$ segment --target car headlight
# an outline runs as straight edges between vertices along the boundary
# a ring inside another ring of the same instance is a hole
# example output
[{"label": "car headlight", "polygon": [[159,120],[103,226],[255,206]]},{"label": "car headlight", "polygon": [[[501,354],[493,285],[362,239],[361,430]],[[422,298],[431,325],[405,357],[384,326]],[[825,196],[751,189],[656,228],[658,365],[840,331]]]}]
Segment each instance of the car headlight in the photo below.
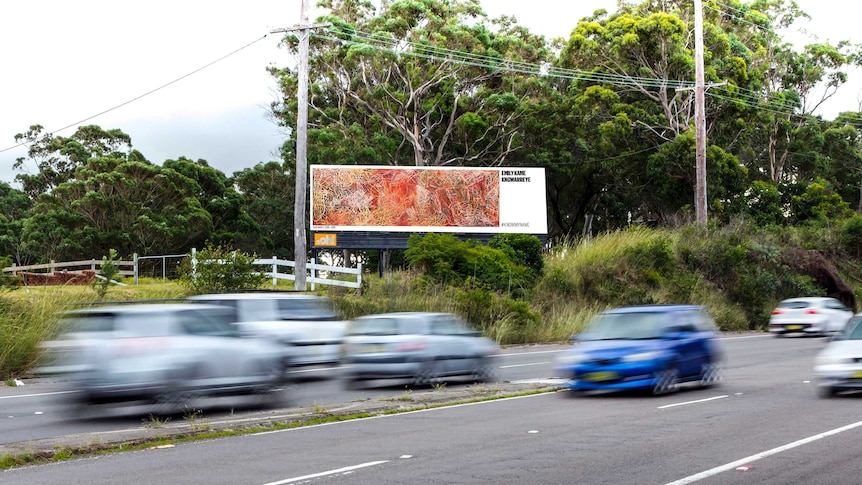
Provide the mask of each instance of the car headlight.
[{"label": "car headlight", "polygon": [[652,351],[648,352],[643,352],[629,355],[622,358],[622,362],[638,362],[658,359],[662,357],[662,353],[657,351]]},{"label": "car headlight", "polygon": [[556,362],[557,367],[563,367],[578,364],[586,360],[587,358],[585,354],[578,352],[567,352],[557,357]]}]

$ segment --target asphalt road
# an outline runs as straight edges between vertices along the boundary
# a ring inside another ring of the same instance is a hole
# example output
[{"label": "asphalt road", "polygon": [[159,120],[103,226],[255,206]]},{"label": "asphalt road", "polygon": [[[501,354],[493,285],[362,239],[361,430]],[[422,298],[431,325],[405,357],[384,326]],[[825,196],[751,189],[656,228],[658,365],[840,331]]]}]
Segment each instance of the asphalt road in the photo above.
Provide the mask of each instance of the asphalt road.
[{"label": "asphalt road", "polygon": [[[774,338],[767,336],[729,336],[723,339],[728,358],[727,381],[722,387],[703,390],[692,386],[672,395],[653,397],[619,394],[600,394],[577,397],[561,392],[425,410],[303,428],[201,442],[11,470],[0,473],[0,483],[185,484],[236,484],[337,483],[341,484],[560,483],[667,484],[698,483],[837,484],[860,483],[856,466],[862,454],[857,444],[862,438],[862,415],[858,395],[827,400],[817,399],[811,379],[814,354],[826,344],[822,338]],[[10,425],[10,421],[30,422],[31,433],[53,434],[69,424],[45,414],[35,415],[30,404],[58,396],[9,397],[24,390],[32,394],[43,384],[0,391],[0,417],[14,408],[20,413],[3,421],[0,435],[5,441],[7,429],[21,436],[27,435],[22,425]],[[499,362],[504,380],[548,377],[556,347],[510,350]],[[402,388],[377,388],[347,393],[334,380],[318,380],[297,387],[311,392],[330,390],[335,399],[403,393]],[[81,426],[129,426],[131,417],[85,421]],[[331,398],[310,394],[296,397],[300,400]]]}]

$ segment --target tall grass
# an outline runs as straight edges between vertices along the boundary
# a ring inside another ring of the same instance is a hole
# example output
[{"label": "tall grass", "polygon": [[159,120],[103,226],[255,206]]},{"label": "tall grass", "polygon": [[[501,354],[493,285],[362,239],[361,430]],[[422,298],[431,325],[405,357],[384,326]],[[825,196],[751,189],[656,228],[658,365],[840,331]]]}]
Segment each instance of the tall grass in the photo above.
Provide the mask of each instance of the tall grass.
[{"label": "tall grass", "polygon": [[[99,301],[97,293],[91,288],[84,286],[47,286],[43,287],[24,287],[16,290],[0,293],[0,378],[6,379],[24,376],[40,359],[39,345],[41,342],[55,338],[60,330],[57,324],[61,312]],[[124,287],[112,287],[107,294],[107,299],[116,301],[173,299],[185,296],[184,289],[173,283],[143,281],[138,285],[131,285]]]}]

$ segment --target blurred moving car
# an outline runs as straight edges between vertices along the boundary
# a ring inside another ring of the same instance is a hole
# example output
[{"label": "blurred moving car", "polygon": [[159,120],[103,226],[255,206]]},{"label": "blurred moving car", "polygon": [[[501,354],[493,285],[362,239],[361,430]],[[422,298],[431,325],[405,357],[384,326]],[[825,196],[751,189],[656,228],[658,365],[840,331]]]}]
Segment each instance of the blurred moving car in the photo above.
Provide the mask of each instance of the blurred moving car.
[{"label": "blurred moving car", "polygon": [[828,343],[818,354],[815,359],[814,371],[817,382],[817,394],[824,398],[829,398],[843,390],[862,390],[862,314],[858,314],[850,319],[843,332]]},{"label": "blurred moving car", "polygon": [[362,316],[349,323],[343,346],[343,377],[348,388],[356,387],[360,381],[375,379],[396,378],[409,378],[415,386],[423,386],[436,383],[447,377],[456,376],[471,376],[477,381],[485,382],[496,380],[496,370],[491,357],[500,349],[495,341],[481,336],[481,332],[471,329],[458,316],[448,313],[424,312],[400,312]]},{"label": "blurred moving car", "polygon": [[347,324],[336,310],[331,300],[328,297],[301,293],[275,292],[257,292],[198,295],[188,298],[192,301],[223,306],[231,312],[232,319],[245,331],[253,334],[272,338],[290,346],[291,365],[333,365],[338,363],[341,344]]},{"label": "blurred moving car", "polygon": [[722,382],[723,353],[716,339],[717,330],[713,320],[704,307],[693,305],[644,305],[611,309],[596,315],[588,324],[583,333],[573,336],[573,346],[557,359],[556,368],[558,376],[567,379],[566,387],[574,391],[607,390],[647,390],[655,396],[676,391],[680,383],[696,381],[706,388]]},{"label": "blurred moving car", "polygon": [[249,337],[237,329],[227,311],[221,306],[178,303],[174,304],[141,304],[88,308],[65,313],[61,320],[65,333],[47,347],[62,353],[63,357],[60,367],[70,375],[74,398],[78,404],[141,403],[180,404],[195,397],[246,394],[263,394],[278,400],[284,383],[285,355],[283,346],[269,340]]},{"label": "blurred moving car", "polygon": [[777,336],[782,336],[789,333],[801,333],[819,335],[842,332],[854,312],[840,301],[834,298],[826,297],[800,297],[782,300],[771,314],[768,330]]}]

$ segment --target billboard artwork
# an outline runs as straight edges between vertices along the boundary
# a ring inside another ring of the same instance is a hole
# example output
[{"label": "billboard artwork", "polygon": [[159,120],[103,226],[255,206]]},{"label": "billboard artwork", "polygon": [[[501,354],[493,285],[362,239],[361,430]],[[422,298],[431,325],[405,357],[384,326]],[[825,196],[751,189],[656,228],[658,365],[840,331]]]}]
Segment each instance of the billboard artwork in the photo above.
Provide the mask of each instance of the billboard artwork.
[{"label": "billboard artwork", "polygon": [[546,234],[547,226],[544,169],[538,168],[390,167],[372,166],[312,165],[310,174],[311,190],[311,231],[453,232]]}]

